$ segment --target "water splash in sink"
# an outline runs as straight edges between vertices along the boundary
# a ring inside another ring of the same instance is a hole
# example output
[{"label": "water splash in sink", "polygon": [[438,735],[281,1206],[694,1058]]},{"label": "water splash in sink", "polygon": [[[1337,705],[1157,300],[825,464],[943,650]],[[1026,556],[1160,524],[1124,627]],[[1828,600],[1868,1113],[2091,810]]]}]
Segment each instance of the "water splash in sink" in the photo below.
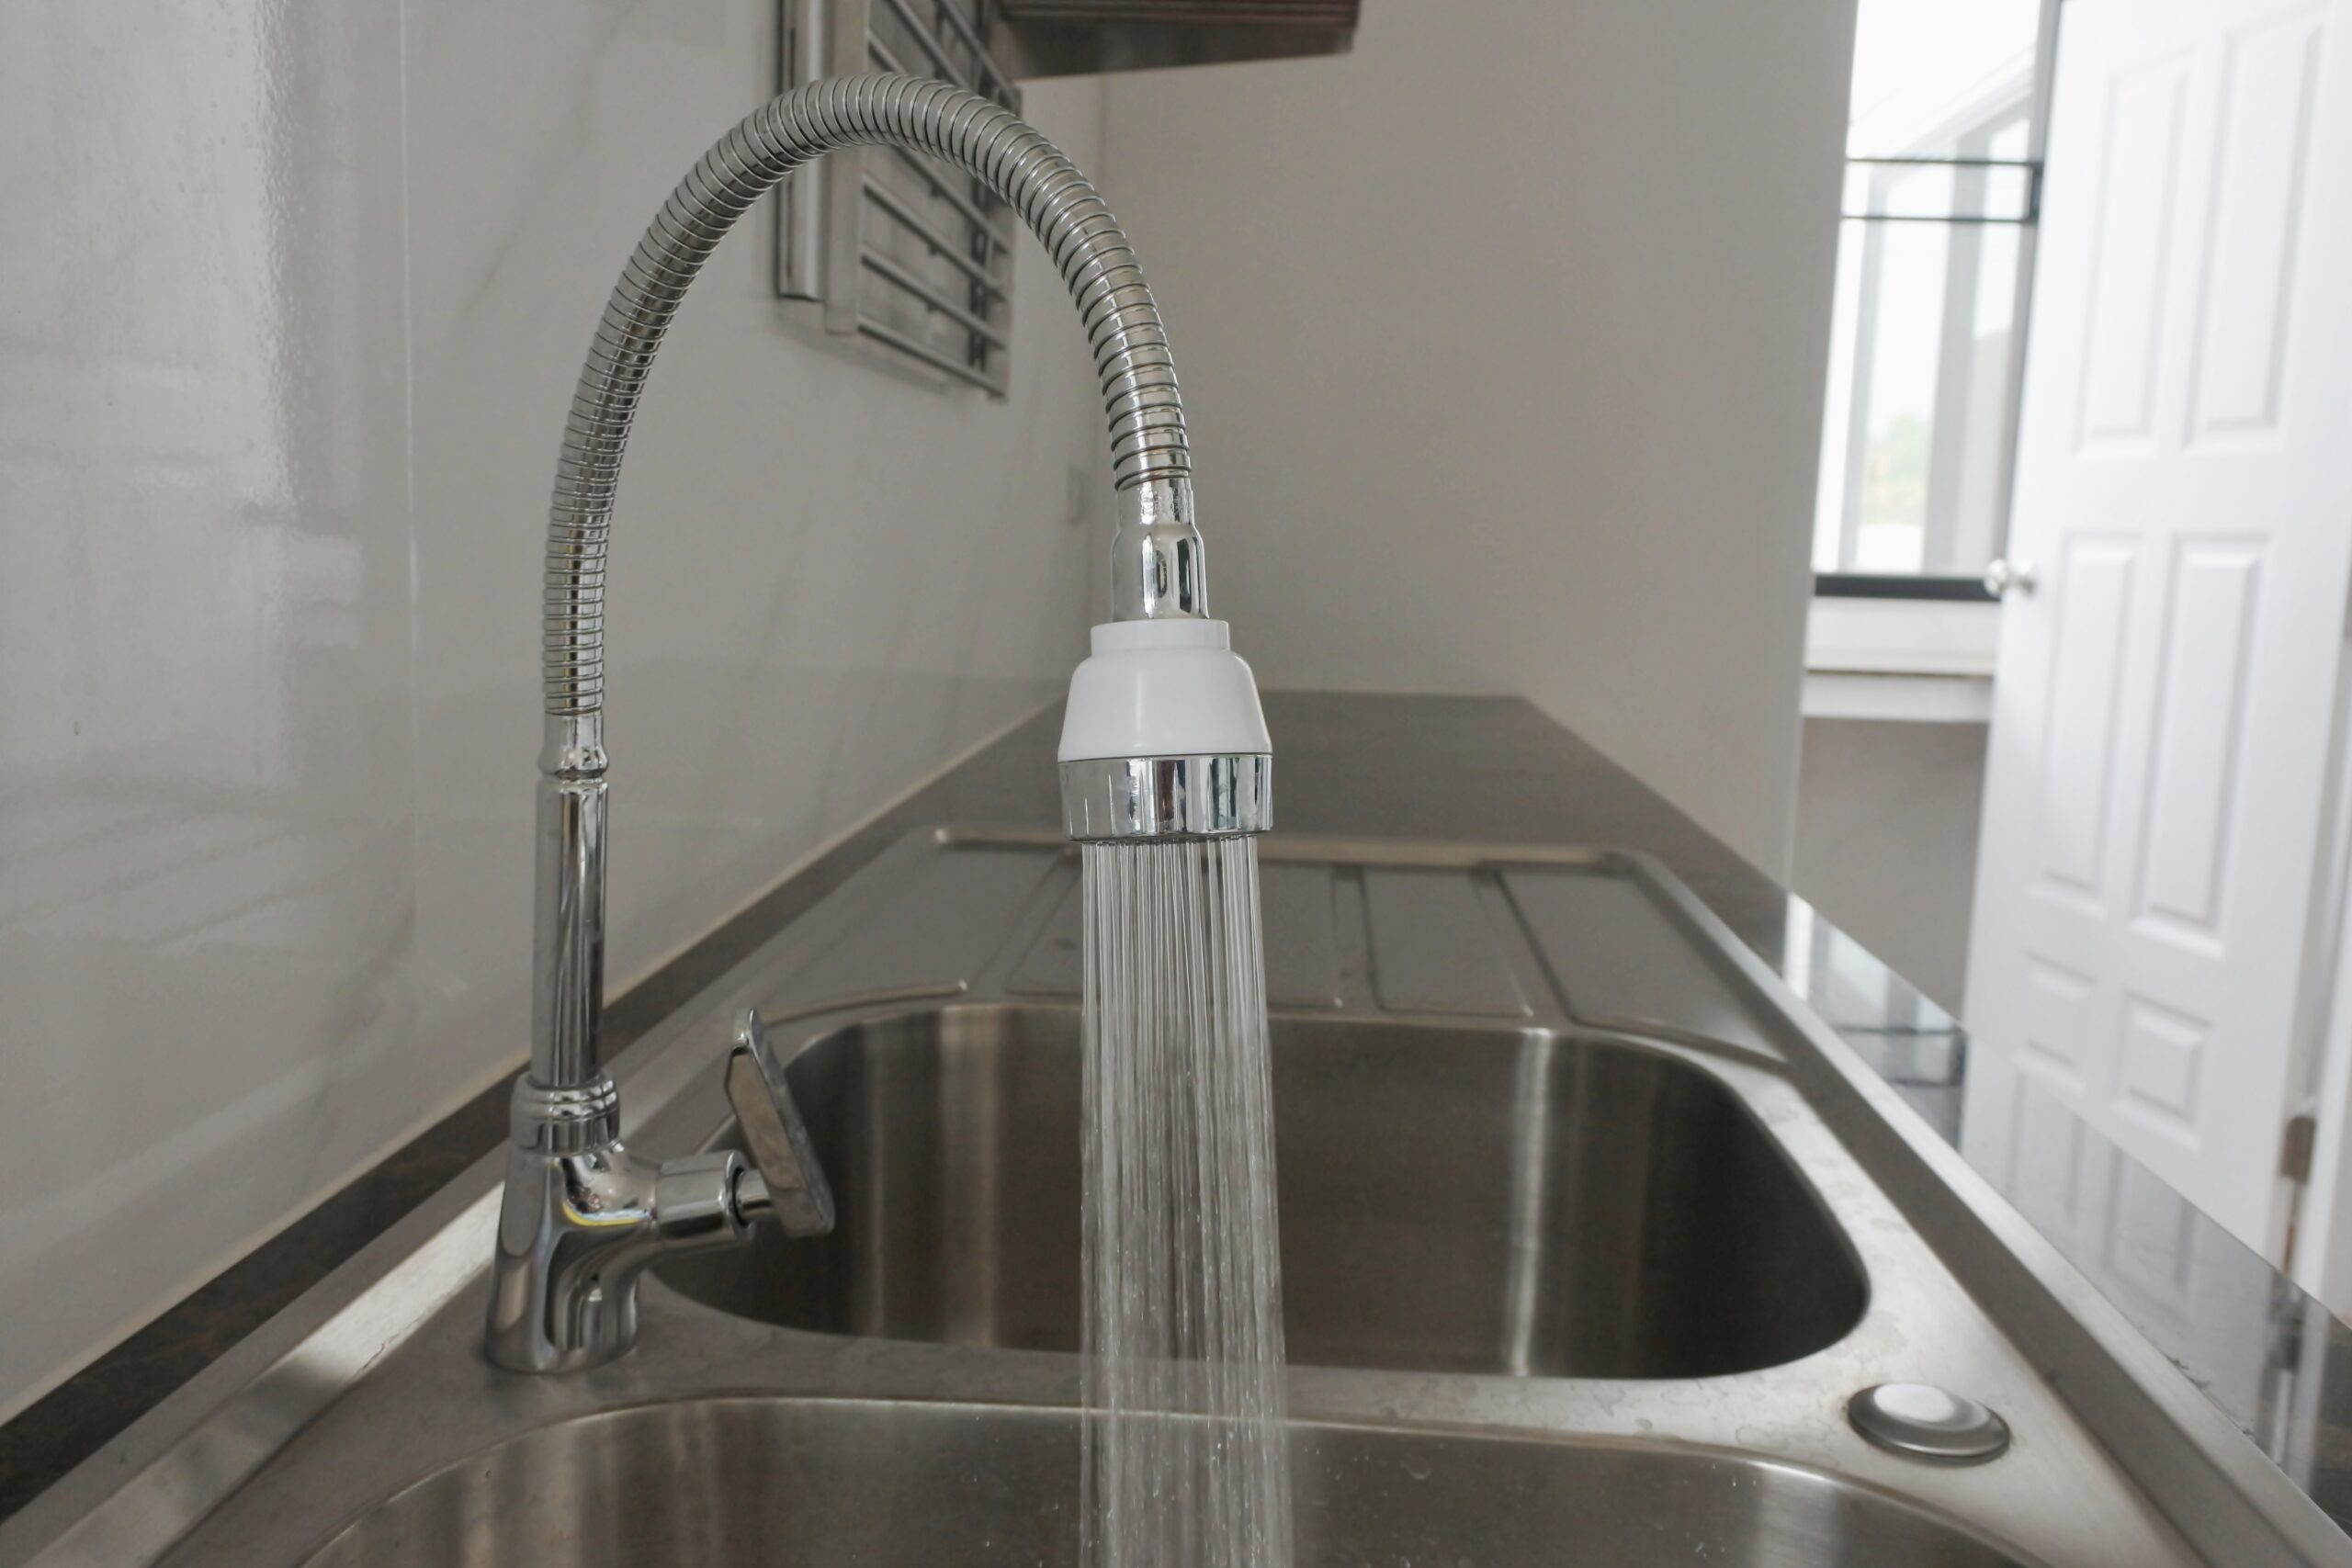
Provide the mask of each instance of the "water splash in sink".
[{"label": "water splash in sink", "polygon": [[1082,1435],[1083,1559],[1088,1568],[1291,1568],[1291,1488],[1284,1422],[1283,1333],[1261,933],[1254,840],[1231,836],[1202,841],[1088,843],[1084,848],[1084,1235],[1086,1419]]}]

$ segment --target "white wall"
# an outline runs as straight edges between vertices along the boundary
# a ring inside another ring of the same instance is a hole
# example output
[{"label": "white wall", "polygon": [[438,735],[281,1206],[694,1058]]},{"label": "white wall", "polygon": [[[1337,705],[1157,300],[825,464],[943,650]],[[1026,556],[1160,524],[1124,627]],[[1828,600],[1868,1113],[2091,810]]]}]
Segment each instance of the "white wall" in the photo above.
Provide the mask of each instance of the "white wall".
[{"label": "white wall", "polygon": [[1853,0],[1727,5],[1684,0],[1373,0],[1351,56],[1119,76],[1108,85],[1107,186],[1166,308],[1194,424],[1216,605],[1271,684],[1362,689],[1521,692],[1611,753],[1767,870],[1784,871],[1791,843],[1811,502],[1826,340]]},{"label": "white wall", "polygon": [[1988,728],[1983,721],[1926,721],[1814,716],[1804,720],[1796,842],[1790,884],[1797,893],[1948,1011],[1958,1013],[1964,990]]},{"label": "white wall", "polygon": [[[9,7],[0,62],[0,1418],[516,1060],[525,1042],[539,536],[563,406],[602,298],[647,216],[710,139],[773,86],[771,0],[44,0]],[[1080,337],[1041,256],[1022,257],[1014,395],[1001,405],[876,370],[792,327],[770,293],[764,212],[718,254],[666,350],[631,458],[615,547],[610,678],[616,785],[612,982],[625,986],[876,807],[1054,694],[1097,606],[1102,530],[1067,523],[1069,467],[1102,471]],[[1038,88],[1031,116],[1091,163],[1102,104],[1091,83]]]}]

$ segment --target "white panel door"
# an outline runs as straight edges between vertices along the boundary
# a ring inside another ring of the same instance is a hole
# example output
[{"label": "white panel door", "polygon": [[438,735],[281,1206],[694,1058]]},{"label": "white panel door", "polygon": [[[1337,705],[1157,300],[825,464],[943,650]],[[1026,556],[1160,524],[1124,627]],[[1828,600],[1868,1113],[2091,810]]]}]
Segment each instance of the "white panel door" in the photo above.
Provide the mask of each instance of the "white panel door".
[{"label": "white panel door", "polygon": [[2021,1075],[2038,1082],[2256,1248],[2276,1255],[2286,1220],[2278,1168],[2324,824],[2352,552],[2352,0],[2071,0],[2064,6],[2009,558],[2036,568],[2037,586],[2004,601],[1966,1012],[1977,1046],[1970,1071],[1969,1151],[1998,1168],[2033,1156],[2017,1089]]}]

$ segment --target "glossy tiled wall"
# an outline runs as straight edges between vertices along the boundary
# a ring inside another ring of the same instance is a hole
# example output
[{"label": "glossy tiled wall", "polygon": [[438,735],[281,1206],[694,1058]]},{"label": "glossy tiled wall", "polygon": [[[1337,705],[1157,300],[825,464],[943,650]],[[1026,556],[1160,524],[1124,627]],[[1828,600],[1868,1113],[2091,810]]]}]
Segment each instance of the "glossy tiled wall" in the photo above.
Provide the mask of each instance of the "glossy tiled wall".
[{"label": "glossy tiled wall", "polygon": [[[708,141],[772,85],[770,0],[29,0],[9,8],[0,71],[0,1416],[13,1410],[519,1057],[524,1043],[539,531],[560,416],[594,312],[646,216]],[[1049,697],[1083,646],[1108,497],[1073,503],[1070,469],[1100,472],[1080,337],[1046,267],[1023,258],[1012,399],[943,390],[821,340],[771,299],[765,212],[718,254],[666,350],[632,454],[615,547],[610,676],[616,799],[612,979],[624,986],[891,797]],[[1029,113],[1086,164],[1098,141],[1099,89],[1082,82],[1035,89]]]}]

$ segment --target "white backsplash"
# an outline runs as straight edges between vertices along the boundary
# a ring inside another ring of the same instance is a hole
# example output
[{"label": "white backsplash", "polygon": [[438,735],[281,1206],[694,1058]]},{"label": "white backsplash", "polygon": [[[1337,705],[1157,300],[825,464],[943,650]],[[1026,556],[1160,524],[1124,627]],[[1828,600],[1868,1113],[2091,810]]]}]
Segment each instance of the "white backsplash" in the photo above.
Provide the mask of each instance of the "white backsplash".
[{"label": "white backsplash", "polygon": [[1770,874],[1788,866],[1799,748],[1798,707],[1854,0],[1689,5],[1662,0],[1374,0],[1351,51],[1333,59],[1115,74],[1107,86],[1112,194],[1176,332],[1193,435],[1218,497],[1238,498],[1242,526],[1210,518],[1218,600],[1268,685],[1363,692],[1515,692],[1589,740]]},{"label": "white backsplash", "polygon": [[[0,1417],[4,1417],[518,1059],[525,1043],[540,536],[560,418],[595,311],[645,218],[707,142],[773,85],[771,0],[31,0],[11,9],[0,73]],[[1021,257],[1012,397],[938,389],[819,337],[771,297],[769,213],[756,212],[715,259],[658,367],[618,511],[611,600],[615,988],[645,974],[849,827],[1055,694],[1095,615],[1107,495],[1073,525],[1069,471],[1103,472],[1080,336],[1041,255]],[[1028,114],[1088,164],[1099,142],[1100,89],[1084,81],[1033,85]]]}]

